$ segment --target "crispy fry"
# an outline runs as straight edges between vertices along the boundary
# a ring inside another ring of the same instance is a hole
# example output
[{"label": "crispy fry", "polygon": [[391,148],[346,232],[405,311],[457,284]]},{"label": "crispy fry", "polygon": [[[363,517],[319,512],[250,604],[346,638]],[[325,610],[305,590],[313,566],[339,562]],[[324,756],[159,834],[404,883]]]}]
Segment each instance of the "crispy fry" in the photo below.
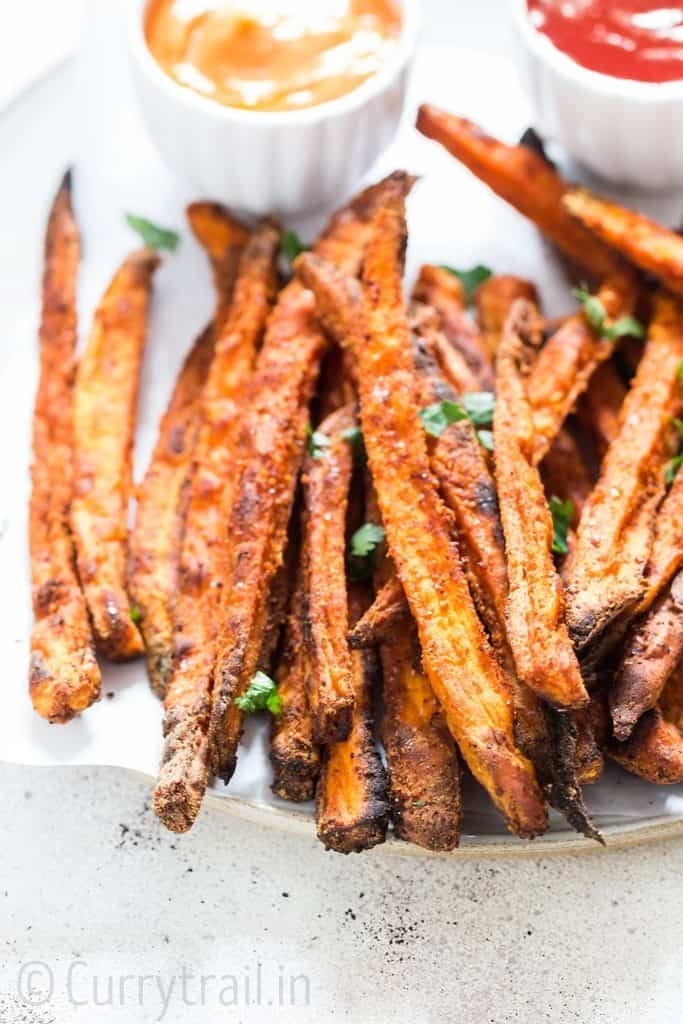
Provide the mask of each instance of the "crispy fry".
[{"label": "crispy fry", "polygon": [[679,731],[683,729],[683,663],[679,662],[669,678],[664,688],[659,701],[659,706],[666,721],[670,722],[677,727]]},{"label": "crispy fry", "polygon": [[578,528],[576,544],[566,571],[568,626],[576,649],[585,657],[591,644],[595,643],[616,620],[633,613],[645,591],[644,572],[652,545],[655,513],[665,490],[664,467],[673,450],[675,430],[671,419],[680,413],[683,402],[683,387],[678,379],[678,368],[683,360],[683,304],[662,292],[655,301],[655,314],[650,329],[645,353],[623,406],[619,433],[604,458],[598,482],[586,505]]},{"label": "crispy fry", "polygon": [[300,802],[313,799],[320,766],[320,752],[313,738],[312,720],[307,697],[310,663],[305,635],[307,618],[306,601],[307,568],[305,546],[301,547],[297,577],[286,626],[284,649],[276,675],[278,691],[282,704],[282,715],[272,718],[271,727],[270,756],[274,775],[272,786],[273,792],[283,799]]},{"label": "crispy fry", "polygon": [[683,571],[676,575],[670,587],[655,602],[643,618],[636,621],[628,635],[622,660],[609,694],[609,700],[615,736],[620,740],[628,738],[637,722],[646,711],[654,706],[683,655]]},{"label": "crispy fry", "polygon": [[574,513],[571,525],[575,528],[578,523],[581,512],[593,488],[593,481],[579,445],[572,431],[565,426],[559,431],[549,451],[541,464],[540,469],[546,495],[549,499],[553,494],[563,501],[572,501]]},{"label": "crispy fry", "polygon": [[[426,672],[445,713],[449,727],[471,769],[504,814],[511,830],[525,836],[538,835],[546,826],[546,811],[531,765],[514,745],[512,713],[504,679],[476,614],[450,533],[450,520],[431,479],[425,438],[417,412],[418,386],[411,355],[409,331],[401,291],[402,253],[405,240],[404,202],[400,196],[391,195],[377,215],[363,270],[364,299],[355,349],[358,362],[363,432],[390,552],[418,627]],[[441,581],[437,592],[432,581]]]},{"label": "crispy fry", "polygon": [[478,287],[474,295],[474,301],[481,333],[481,339],[490,359],[494,360],[505,323],[511,307],[517,298],[524,298],[538,306],[539,302],[536,288],[533,283],[525,279],[511,275],[493,275]]},{"label": "crispy fry", "polygon": [[624,743],[610,742],[607,748],[608,756],[633,774],[649,782],[661,785],[673,785],[683,783],[683,737],[675,725],[665,720],[659,707],[654,707],[640,719],[628,740]]},{"label": "crispy fry", "polygon": [[644,613],[673,578],[683,563],[683,539],[681,535],[681,523],[683,519],[683,475],[679,472],[659,508],[656,516],[652,546],[649,559],[645,570],[645,592],[637,610],[638,614]]},{"label": "crispy fry", "polygon": [[[555,436],[579,398],[585,391],[596,369],[613,354],[616,342],[599,335],[590,325],[582,313],[568,319],[547,342],[539,354],[529,377],[528,392],[533,414],[535,435],[534,459],[537,465],[547,452]],[[599,298],[612,321],[631,314],[635,307],[638,295],[634,277],[630,271],[623,270],[607,280],[598,291]]]},{"label": "crispy fry", "polygon": [[393,573],[378,591],[374,601],[348,634],[348,641],[351,649],[364,649],[377,646],[383,642],[392,642],[397,631],[411,619],[410,612],[401,583]]},{"label": "crispy fry", "polygon": [[310,670],[308,678],[308,699],[316,742],[326,744],[346,739],[350,731],[353,712],[353,695],[351,661],[346,634],[348,630],[346,574],[346,526],[347,504],[353,465],[352,448],[343,434],[357,425],[353,407],[346,407],[334,413],[320,425],[319,432],[331,442],[319,458],[309,454],[305,462],[303,473],[305,511],[305,543],[307,551],[307,611]]},{"label": "crispy fry", "polygon": [[424,355],[425,362],[435,364],[438,368],[438,377],[444,376],[451,390],[457,394],[480,390],[481,379],[488,380],[488,376],[485,372],[482,379],[476,375],[458,350],[450,345],[441,329],[438,315],[434,309],[413,300],[409,309],[409,321],[413,342],[414,359],[418,360]]},{"label": "crispy fry", "polygon": [[683,240],[680,235],[664,228],[648,218],[594,195],[585,188],[569,190],[562,199],[565,210],[596,237],[624,256],[639,268],[657,276],[667,288],[678,294],[683,294]]},{"label": "crispy fry", "polygon": [[451,346],[462,357],[474,376],[478,379],[482,388],[493,387],[493,371],[478,329],[465,310],[465,298],[462,284],[455,275],[440,267],[425,264],[421,269],[413,290],[412,297],[414,301],[429,306],[438,314],[440,327]]},{"label": "crispy fry", "polygon": [[553,706],[561,708],[579,708],[587,703],[588,698],[564,620],[564,599],[561,582],[554,569],[551,550],[553,528],[540,477],[533,463],[534,427],[530,404],[524,387],[531,350],[539,343],[536,308],[524,300],[518,300],[510,314],[499,349],[494,434],[496,478],[506,549],[509,589],[507,614],[508,634],[519,678],[538,695]]},{"label": "crispy fry", "polygon": [[[328,849],[347,854],[371,848],[385,840],[388,821],[389,806],[386,795],[387,776],[373,738],[372,686],[377,668],[374,653],[367,651],[357,651],[350,654],[354,709],[347,739],[332,744],[325,749],[316,800],[316,827],[318,837]],[[367,590],[362,584],[352,584],[349,589],[348,616],[352,622],[361,615],[368,602]]]},{"label": "crispy fry", "polygon": [[97,643],[103,654],[114,660],[127,660],[143,653],[142,638],[132,618],[129,600],[125,587],[128,506],[132,488],[132,450],[140,368],[145,340],[153,273],[160,262],[156,253],[146,248],[129,256],[118,270],[96,310],[92,330],[78,370],[74,395],[74,495],[71,507],[71,526],[75,541],[79,575],[88,606]]},{"label": "crispy fry", "polygon": [[[604,845],[604,840],[600,832],[596,829],[587,813],[579,783],[581,772],[581,758],[585,753],[586,721],[578,719],[579,712],[566,712],[546,706],[546,718],[552,754],[552,771],[548,780],[549,800],[553,806],[562,812],[571,826],[578,832]],[[588,771],[593,772],[598,765],[591,760]],[[582,738],[579,738],[579,721],[583,729]],[[598,758],[599,770],[602,771],[602,763]],[[592,759],[593,749],[590,753]]]},{"label": "crispy fry", "polygon": [[613,361],[605,361],[597,368],[591,377],[590,384],[581,397],[577,406],[576,413],[579,424],[585,430],[593,445],[598,459],[602,460],[609,446],[618,435],[621,409],[626,395],[626,389]]},{"label": "crispy fry", "polygon": [[225,207],[213,202],[201,201],[190,204],[187,209],[187,216],[195,236],[208,255],[211,263],[218,303],[214,318],[216,328],[219,332],[230,310],[234,287],[243,250],[249,239],[249,231]]},{"label": "crispy fry", "polygon": [[80,254],[80,239],[71,204],[71,180],[68,172],[61,183],[52,207],[46,232],[40,337],[40,375],[34,409],[32,484],[29,517],[33,612],[36,619],[31,634],[29,689],[35,711],[51,722],[66,722],[98,700],[100,693],[100,673],[95,657],[86,603],[76,574],[74,548],[69,526],[69,509],[72,497],[73,407],[77,329],[76,286]]},{"label": "crispy fry", "polygon": [[[282,559],[286,529],[294,493],[297,472],[303,454],[308,418],[308,405],[326,342],[315,319],[313,296],[295,281],[282,292],[272,318],[258,365],[249,411],[241,433],[242,474],[229,528],[230,545],[233,552],[232,581],[226,592],[225,623],[215,671],[210,736],[212,766],[227,780],[234,769],[237,745],[242,728],[242,714],[233,701],[247,689],[258,660],[263,628],[263,609],[273,576]],[[414,180],[401,171],[363,193],[334,217],[315,250],[352,276],[358,272],[375,211],[389,189],[396,188],[406,195]]]},{"label": "crispy fry", "polygon": [[568,187],[545,159],[525,145],[509,146],[487,135],[476,124],[428,105],[423,105],[418,113],[417,128],[421,133],[438,142],[495,192],[531,220],[567,256],[601,281],[617,270],[618,260],[609,248],[576,223],[561,204]]}]

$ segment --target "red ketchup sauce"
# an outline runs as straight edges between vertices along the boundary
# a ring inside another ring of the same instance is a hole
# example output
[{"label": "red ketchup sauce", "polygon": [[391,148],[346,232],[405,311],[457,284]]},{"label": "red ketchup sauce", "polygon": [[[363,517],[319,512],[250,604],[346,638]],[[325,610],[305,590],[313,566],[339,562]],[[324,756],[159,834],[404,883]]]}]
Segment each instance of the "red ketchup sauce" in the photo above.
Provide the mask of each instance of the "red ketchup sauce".
[{"label": "red ketchup sauce", "polygon": [[654,83],[668,82],[683,79],[683,2],[675,3],[668,0],[557,0],[527,0],[530,19],[537,30],[547,36],[555,46],[584,68],[618,78]]}]

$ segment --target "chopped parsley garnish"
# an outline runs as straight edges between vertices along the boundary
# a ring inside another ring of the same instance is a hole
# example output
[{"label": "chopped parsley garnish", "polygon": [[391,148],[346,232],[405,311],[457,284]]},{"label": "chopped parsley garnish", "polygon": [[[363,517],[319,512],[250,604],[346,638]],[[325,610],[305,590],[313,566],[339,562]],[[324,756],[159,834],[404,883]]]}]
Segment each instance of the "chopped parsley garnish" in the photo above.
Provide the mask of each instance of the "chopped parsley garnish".
[{"label": "chopped parsley garnish", "polygon": [[126,214],[126,220],[128,224],[141,238],[146,246],[158,250],[163,249],[171,251],[175,251],[179,245],[180,237],[178,233],[172,230],[162,228],[145,218],[130,214]]},{"label": "chopped parsley garnish", "polygon": [[281,715],[283,710],[282,701],[277,689],[275,681],[262,671],[257,671],[244,695],[236,698],[235,703],[242,711],[248,714],[262,710],[266,710],[275,716]]},{"label": "chopped parsley garnish", "polygon": [[493,451],[493,435],[491,431],[495,404],[495,398],[492,392],[473,392],[462,395],[461,402],[442,401],[427,407],[420,411],[420,417],[427,433],[435,437],[440,437],[450,424],[467,419],[477,428],[484,428],[476,431],[480,443],[489,450]]},{"label": "chopped parsley garnish", "polygon": [[349,543],[348,564],[349,574],[352,580],[359,581],[370,577],[375,566],[378,547],[384,539],[385,533],[382,526],[372,523],[364,523],[352,536]]},{"label": "chopped parsley garnish", "polygon": [[664,471],[664,478],[667,485],[673,484],[683,463],[683,454],[679,454],[668,462]]},{"label": "chopped parsley garnish", "polygon": [[448,401],[442,401],[433,404],[421,410],[419,414],[426,432],[435,437],[440,437],[449,425],[467,418],[467,413],[459,403]]},{"label": "chopped parsley garnish", "polygon": [[590,294],[586,285],[573,289],[573,294],[581,304],[585,315],[589,323],[601,337],[613,341],[625,336],[640,338],[644,337],[644,327],[634,316],[628,316],[621,318],[610,325],[607,324],[607,313],[603,304],[599,297]]},{"label": "chopped parsley garnish", "polygon": [[461,283],[464,290],[466,302],[471,305],[475,290],[493,275],[490,268],[484,265],[478,264],[468,270],[461,270],[448,265],[442,265],[441,268],[456,277]]},{"label": "chopped parsley garnish", "polygon": [[494,451],[494,436],[492,431],[488,430],[478,430],[476,433],[480,444],[489,451]]},{"label": "chopped parsley garnish", "polygon": [[493,393],[488,391],[482,392],[473,392],[462,394],[462,404],[468,417],[475,426],[490,428],[493,423],[493,419],[495,404],[495,397]]},{"label": "chopped parsley garnish", "polygon": [[130,610],[130,618],[133,623],[138,624],[141,620],[142,616],[139,607],[135,605],[131,605]]},{"label": "chopped parsley garnish", "polygon": [[683,384],[683,362],[682,362],[678,364],[677,373],[677,378],[680,383]]},{"label": "chopped parsley garnish", "polygon": [[294,230],[288,229],[283,232],[281,240],[281,252],[284,258],[291,264],[300,254],[306,250],[306,246],[302,242],[298,235]]},{"label": "chopped parsley garnish", "polygon": [[563,502],[555,496],[551,496],[549,506],[552,517],[553,525],[553,536],[552,551],[557,554],[566,554],[568,550],[568,546],[567,539],[569,527],[575,512],[573,501],[569,500]]},{"label": "chopped parsley garnish", "polygon": [[313,431],[309,423],[307,430],[308,438],[308,446],[309,454],[315,459],[320,459],[325,455],[326,449],[330,447],[332,441],[327,435],[320,431]]}]

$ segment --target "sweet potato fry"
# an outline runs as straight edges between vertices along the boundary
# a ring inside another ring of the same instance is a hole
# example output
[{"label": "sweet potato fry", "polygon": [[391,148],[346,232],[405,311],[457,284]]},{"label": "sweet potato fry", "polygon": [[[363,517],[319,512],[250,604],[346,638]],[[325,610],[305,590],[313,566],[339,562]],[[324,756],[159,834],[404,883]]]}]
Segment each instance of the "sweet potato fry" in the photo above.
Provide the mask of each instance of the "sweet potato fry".
[{"label": "sweet potato fry", "polygon": [[[418,627],[425,669],[452,732],[475,777],[483,784],[505,816],[511,830],[526,837],[539,834],[546,826],[546,810],[531,765],[514,745],[512,712],[505,682],[477,616],[450,532],[449,516],[432,482],[424,433],[418,415],[419,386],[412,361],[409,332],[401,289],[402,256],[405,240],[404,201],[394,193],[377,214],[363,269],[363,303],[355,348],[359,374],[363,434],[390,552]],[[438,591],[434,589],[433,580],[440,580]]]},{"label": "sweet potato fry", "polygon": [[681,535],[681,523],[683,519],[683,475],[679,471],[658,510],[655,522],[652,547],[645,571],[645,591],[637,610],[639,615],[645,612],[673,578],[683,563],[683,539]]},{"label": "sweet potato fry", "polygon": [[63,179],[52,206],[46,233],[40,335],[40,375],[34,409],[32,484],[29,514],[32,596],[35,621],[31,634],[29,688],[34,709],[50,722],[65,722],[91,705],[100,696],[100,673],[95,657],[86,603],[76,573],[74,548],[69,525],[69,511],[72,495],[73,423],[73,394],[76,369],[75,352],[77,337],[76,283],[80,256],[80,238],[71,203],[71,181],[69,173]]},{"label": "sweet potato fry", "polygon": [[581,397],[576,409],[577,420],[591,441],[598,459],[602,460],[609,446],[618,435],[621,409],[626,395],[626,389],[613,361],[605,361],[597,368],[591,377],[590,384]]},{"label": "sweet potato fry", "polygon": [[538,306],[538,295],[535,285],[528,280],[511,275],[492,275],[477,288],[474,297],[474,302],[481,334],[482,343],[490,359],[494,360],[505,323],[511,307],[517,299],[524,298]]},{"label": "sweet potato fry", "polygon": [[177,586],[177,572],[182,533],[182,499],[198,425],[200,397],[213,353],[213,328],[210,324],[196,341],[179,374],[169,405],[160,425],[159,436],[145,476],[137,491],[136,521],[129,542],[128,589],[139,615],[139,625],[144,639],[150,684],[156,695],[163,699],[171,667],[173,648],[173,629],[170,604]]},{"label": "sweet potato fry", "polygon": [[481,378],[473,371],[459,351],[449,343],[441,329],[438,315],[434,309],[413,300],[409,308],[409,323],[413,340],[414,359],[418,360],[423,355],[426,362],[435,364],[438,368],[439,377],[443,376],[451,390],[458,394],[480,390],[482,386],[481,381],[491,381],[486,370]]},{"label": "sweet potato fry", "polygon": [[[534,457],[536,464],[544,457],[559,429],[587,387],[596,369],[612,355],[617,342],[601,335],[591,326],[582,313],[568,319],[546,343],[539,353],[529,378],[528,392],[533,414],[536,439]],[[635,307],[638,295],[635,279],[629,270],[624,269],[607,280],[598,290],[598,297],[611,321],[630,315]]]},{"label": "sweet potato fry", "polygon": [[303,483],[305,510],[305,544],[307,551],[307,611],[310,670],[308,678],[308,699],[316,742],[326,744],[346,739],[350,730],[353,711],[353,694],[351,666],[347,637],[348,632],[346,570],[346,515],[353,463],[352,447],[343,435],[357,425],[353,407],[346,407],[334,413],[320,425],[314,437],[323,436],[329,444],[322,452],[309,454],[304,464]]},{"label": "sweet potato fry", "polygon": [[209,257],[213,273],[215,290],[218,298],[218,304],[214,317],[214,323],[219,332],[229,312],[233,296],[233,291],[243,250],[249,238],[249,230],[235,218],[225,207],[213,202],[201,201],[188,205],[187,216],[195,236]]},{"label": "sweet potato fry", "polygon": [[[327,849],[346,854],[371,848],[385,840],[388,821],[389,807],[386,795],[387,778],[373,735],[372,687],[377,668],[374,653],[369,651],[354,651],[350,655],[353,701],[353,712],[347,739],[330,744],[324,752],[316,799],[316,823],[317,835]],[[348,616],[353,623],[367,605],[368,595],[363,584],[350,584]]]},{"label": "sweet potato fry", "polygon": [[300,802],[313,799],[320,767],[320,755],[318,747],[313,738],[312,720],[308,702],[308,681],[310,666],[306,637],[307,606],[306,595],[307,578],[306,549],[302,546],[300,553],[296,584],[292,597],[286,626],[284,648],[276,676],[278,691],[282,704],[282,715],[272,718],[271,727],[270,756],[274,774],[272,788],[274,793],[283,799]]},{"label": "sweet potato fry", "polygon": [[599,282],[617,270],[618,259],[607,246],[581,227],[564,208],[562,201],[568,187],[545,159],[525,145],[509,146],[485,134],[479,127],[471,122],[428,105],[423,105],[419,110],[417,128],[421,133],[443,145],[449,152],[498,195],[535,223],[540,230],[569,258],[592,274]]},{"label": "sweet potato fry", "polygon": [[620,741],[628,737],[643,714],[655,705],[667,682],[675,670],[683,653],[683,571],[676,575],[670,587],[654,603],[644,617],[635,621],[627,637],[623,657],[609,693],[609,700],[615,736]]},{"label": "sweet potato fry", "polygon": [[411,620],[410,611],[400,582],[396,576],[392,574],[378,591],[374,601],[348,634],[348,641],[351,649],[364,649],[374,647],[385,641],[392,642],[397,632]]},{"label": "sweet potato fry", "polygon": [[142,639],[134,622],[125,585],[127,553],[127,515],[132,486],[132,450],[140,368],[145,340],[153,273],[160,262],[156,253],[146,248],[129,256],[118,270],[96,310],[92,330],[78,370],[74,395],[74,495],[71,507],[71,526],[75,539],[78,569],[99,649],[112,660],[127,660],[143,653]]},{"label": "sweet potato fry", "polygon": [[[315,317],[313,296],[296,280],[282,292],[271,320],[258,365],[250,405],[241,434],[242,475],[229,527],[230,546],[233,553],[231,584],[226,588],[224,622],[215,672],[210,737],[212,767],[227,779],[233,771],[243,715],[233,701],[247,690],[257,662],[263,630],[263,609],[273,575],[282,560],[285,534],[306,437],[308,406],[326,342]],[[343,272],[354,276],[359,270],[375,210],[381,206],[388,191],[395,188],[406,195],[414,180],[401,171],[363,193],[335,216],[316,247],[316,253],[335,262]]]},{"label": "sweet potato fry", "polygon": [[598,482],[586,505],[578,528],[576,544],[566,569],[567,619],[571,636],[577,650],[585,660],[590,645],[594,644],[616,620],[632,614],[645,593],[644,571],[652,548],[655,515],[665,491],[664,468],[673,451],[675,430],[671,422],[683,408],[683,388],[677,374],[683,358],[683,305],[676,299],[661,292],[655,300],[655,310],[644,355],[622,409],[619,434],[605,454]]},{"label": "sweet potato fry", "polygon": [[482,388],[491,388],[493,383],[493,370],[477,327],[467,315],[465,308],[465,298],[462,284],[455,275],[440,267],[425,264],[421,269],[413,290],[412,297],[414,301],[429,306],[438,314],[440,327],[451,346],[462,357],[474,376],[478,379]]},{"label": "sweet potato fry", "polygon": [[646,217],[594,195],[585,188],[569,190],[562,199],[565,210],[596,237],[624,256],[637,267],[658,277],[665,286],[678,295],[683,294],[683,240],[680,235],[664,228]]},{"label": "sweet potato fry", "polygon": [[530,404],[525,386],[532,351],[541,342],[537,329],[538,315],[534,306],[520,299],[512,309],[500,345],[497,363],[497,393],[494,422],[495,470],[506,549],[509,589],[507,614],[508,634],[519,678],[540,697],[553,706],[564,709],[585,706],[588,698],[564,620],[564,597],[560,580],[554,568],[551,551],[553,528],[540,477],[533,463],[534,427]]},{"label": "sweet potato fry", "polygon": [[628,740],[624,743],[610,742],[607,748],[608,756],[631,773],[649,782],[661,785],[673,785],[683,783],[683,737],[676,726],[665,719],[659,707],[654,707],[640,719]]},{"label": "sweet potato fry", "polygon": [[670,722],[677,727],[679,731],[683,730],[683,664],[679,663],[670,676],[664,688],[659,701],[659,706],[666,721]]}]

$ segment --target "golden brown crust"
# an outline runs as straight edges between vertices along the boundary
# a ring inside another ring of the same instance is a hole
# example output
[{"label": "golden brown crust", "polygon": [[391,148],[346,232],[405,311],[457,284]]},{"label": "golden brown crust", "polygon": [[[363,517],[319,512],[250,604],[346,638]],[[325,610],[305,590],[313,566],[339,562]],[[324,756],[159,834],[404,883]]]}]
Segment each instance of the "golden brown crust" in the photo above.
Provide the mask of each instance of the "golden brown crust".
[{"label": "golden brown crust", "polygon": [[487,135],[475,123],[424,104],[418,114],[417,129],[442,145],[477,177],[529,219],[575,263],[585,268],[599,280],[603,280],[616,269],[618,262],[611,250],[576,223],[563,206],[562,201],[568,186],[542,157],[524,145],[509,146]]},{"label": "golden brown crust", "polygon": [[79,366],[74,395],[74,494],[71,509],[71,525],[76,545],[78,569],[98,645],[104,655],[114,660],[128,660],[143,652],[142,638],[131,616],[131,608],[125,585],[127,554],[127,516],[132,487],[132,450],[140,369],[146,333],[153,273],[160,261],[156,253],[147,249],[131,254],[117,272],[97,308],[88,343]]},{"label": "golden brown crust", "polygon": [[32,596],[35,621],[31,632],[29,686],[34,709],[50,722],[66,722],[100,698],[100,673],[95,657],[86,603],[76,574],[74,548],[69,525],[69,512],[72,494],[73,426],[73,394],[76,369],[75,352],[77,337],[76,283],[80,258],[80,239],[71,204],[70,174],[65,175],[52,206],[46,234],[40,336],[40,375],[34,408],[32,485],[29,514]]},{"label": "golden brown crust", "polygon": [[316,743],[326,744],[346,739],[351,727],[354,700],[351,673],[351,660],[347,639],[348,626],[346,572],[346,517],[353,462],[352,447],[343,435],[357,425],[353,407],[346,407],[333,413],[319,427],[317,431],[329,440],[329,445],[317,456],[309,454],[304,462],[303,485],[305,512],[304,542],[307,552],[307,640],[309,651],[308,699]]},{"label": "golden brown crust", "polygon": [[678,378],[678,368],[683,360],[683,307],[678,300],[661,292],[657,297],[645,352],[622,409],[619,434],[606,453],[598,481],[586,505],[578,528],[576,544],[566,570],[567,602],[567,621],[575,647],[585,657],[589,646],[595,643],[615,621],[633,613],[645,591],[644,572],[652,545],[655,515],[665,490],[664,467],[673,453],[674,431],[671,420],[680,413],[683,402],[683,388]]},{"label": "golden brown crust", "polygon": [[418,369],[421,357],[426,363],[425,369],[429,370],[429,364],[433,364],[437,369],[437,377],[444,378],[451,390],[457,394],[480,390],[480,381],[489,379],[485,372],[481,378],[471,368],[460,352],[450,344],[442,330],[440,318],[434,309],[414,300],[409,307],[409,321],[413,342],[413,352]]},{"label": "golden brown crust", "polygon": [[[546,811],[531,765],[514,746],[512,710],[505,683],[476,614],[451,536],[450,520],[430,474],[425,437],[418,414],[419,390],[411,355],[410,338],[401,289],[402,256],[405,239],[404,203],[400,196],[391,196],[376,218],[375,229],[367,250],[363,273],[364,301],[356,349],[359,371],[363,434],[391,555],[418,626],[426,672],[445,713],[449,727],[474,775],[487,789],[515,833],[528,836],[537,835],[546,827]],[[438,591],[434,589],[433,580],[440,580]]]},{"label": "golden brown crust", "polygon": [[539,696],[553,706],[563,709],[577,708],[587,704],[588,698],[564,620],[564,598],[561,582],[554,567],[552,555],[553,526],[539,473],[533,462],[535,434],[530,404],[525,385],[532,351],[539,343],[537,309],[524,300],[518,300],[511,312],[500,345],[497,363],[497,393],[494,421],[495,472],[505,541],[509,588],[507,611],[508,634],[519,678]]},{"label": "golden brown crust", "polygon": [[199,201],[189,205],[187,209],[187,217],[195,236],[209,257],[213,274],[218,303],[214,318],[215,326],[220,330],[229,312],[233,296],[233,291],[243,250],[250,236],[249,230],[224,207],[217,203],[206,201]]},{"label": "golden brown crust", "polygon": [[[316,828],[318,837],[328,850],[346,854],[371,848],[385,840],[389,808],[386,796],[386,773],[375,745],[373,733],[372,688],[377,666],[374,654],[368,651],[350,653],[353,700],[353,712],[347,739],[332,744],[324,750],[323,765],[318,784],[316,802]],[[368,596],[364,585],[350,584],[348,616],[353,623],[367,605]]]},{"label": "golden brown crust", "polygon": [[650,710],[640,719],[628,740],[624,743],[610,742],[607,747],[608,756],[631,773],[649,782],[661,785],[673,785],[683,783],[683,737],[676,726],[664,718],[658,706]]},{"label": "golden brown crust", "polygon": [[136,521],[129,541],[128,587],[131,598],[140,615],[139,625],[144,639],[150,685],[158,697],[164,698],[172,663],[173,645],[173,625],[170,605],[177,586],[177,569],[182,536],[182,501],[198,425],[200,397],[213,353],[213,328],[210,324],[196,341],[180,372],[169,404],[160,425],[158,438],[145,477],[137,489]]},{"label": "golden brown crust", "polygon": [[601,461],[610,445],[618,434],[621,410],[626,394],[626,390],[615,364],[611,360],[602,363],[593,373],[588,388],[581,397],[576,409],[576,415],[580,425],[586,432],[591,441],[597,457]]},{"label": "golden brown crust", "polygon": [[648,218],[603,199],[582,188],[570,190],[563,198],[564,209],[596,237],[620,253],[638,267],[659,277],[663,284],[675,293],[683,294],[683,240],[677,233],[667,230]]},{"label": "golden brown crust", "polygon": [[411,619],[410,612],[401,583],[393,573],[384,585],[379,589],[373,602],[366,612],[347,635],[350,649],[362,649],[377,646],[383,642],[392,643],[396,635]]},{"label": "golden brown crust", "polygon": [[494,361],[500,339],[510,308],[517,299],[523,298],[538,306],[539,300],[536,287],[531,281],[512,275],[492,275],[477,288],[473,298],[481,334],[482,343],[490,359]]}]

